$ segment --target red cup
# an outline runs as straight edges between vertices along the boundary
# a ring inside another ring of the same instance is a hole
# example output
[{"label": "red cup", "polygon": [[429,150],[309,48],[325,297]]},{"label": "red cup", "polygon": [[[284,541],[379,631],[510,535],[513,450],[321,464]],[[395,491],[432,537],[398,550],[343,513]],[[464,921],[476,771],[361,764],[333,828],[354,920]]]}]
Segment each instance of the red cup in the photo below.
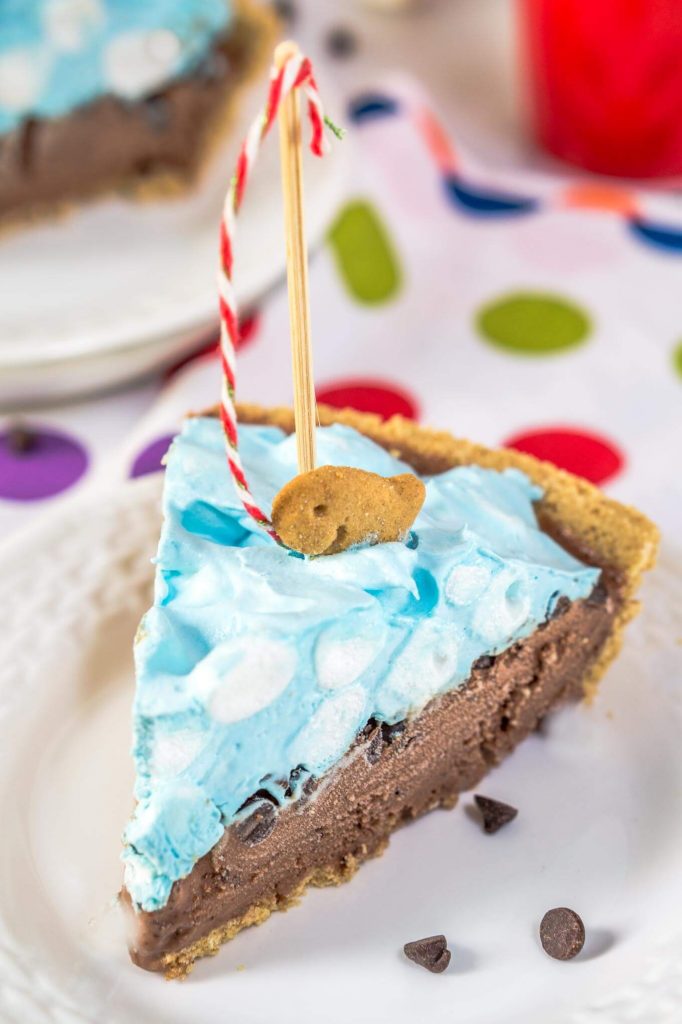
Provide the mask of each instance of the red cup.
[{"label": "red cup", "polygon": [[557,157],[594,172],[629,177],[682,176],[682,0],[520,0],[522,41],[530,82],[530,100],[535,132],[542,145]]}]

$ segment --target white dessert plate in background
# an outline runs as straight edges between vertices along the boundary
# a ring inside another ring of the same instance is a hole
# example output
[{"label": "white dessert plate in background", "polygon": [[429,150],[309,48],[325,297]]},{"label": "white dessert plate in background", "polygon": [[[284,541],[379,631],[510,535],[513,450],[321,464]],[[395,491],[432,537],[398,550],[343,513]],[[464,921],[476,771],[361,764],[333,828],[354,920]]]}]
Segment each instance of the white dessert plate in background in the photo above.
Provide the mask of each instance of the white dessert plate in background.
[{"label": "white dessert plate in background", "polygon": [[[310,892],[300,906],[236,937],[215,959],[200,961],[186,983],[170,983],[134,968],[127,958],[121,918],[114,896],[120,884],[119,837],[132,803],[129,718],[133,687],[131,644],[137,621],[148,602],[158,523],[160,476],[124,485],[110,494],[75,497],[37,527],[0,548],[0,811],[0,1020],[5,1024],[219,1024],[331,1024],[428,1021],[432,1024],[672,1024],[679,1021],[682,995],[682,875],[680,624],[682,556],[668,549],[644,588],[645,612],[630,628],[622,657],[610,670],[593,707],[573,706],[556,715],[480,785],[480,791],[518,806],[519,818],[495,836],[484,835],[465,795],[453,812],[435,812],[396,834],[384,856],[365,865],[349,885]],[[565,904],[580,912],[587,928],[587,947],[572,963],[552,962],[540,948],[536,931],[545,909]],[[454,956],[446,974],[431,975],[404,959],[400,947],[409,939],[444,931]]]},{"label": "white dessert plate in background", "polygon": [[[113,197],[74,209],[60,219],[0,233],[0,406],[22,405],[58,399],[91,390],[109,388],[179,359],[216,323],[217,233],[224,195],[240,142],[250,123],[245,107],[229,138],[213,158],[200,188],[184,198],[135,202]],[[266,143],[251,179],[239,220],[235,267],[235,288],[242,307],[254,301],[284,274],[285,254],[277,137]],[[347,139],[322,160],[305,153],[304,164],[307,233],[310,246],[318,242],[337,209],[347,174],[350,144]],[[252,94],[249,113],[259,97]]]}]

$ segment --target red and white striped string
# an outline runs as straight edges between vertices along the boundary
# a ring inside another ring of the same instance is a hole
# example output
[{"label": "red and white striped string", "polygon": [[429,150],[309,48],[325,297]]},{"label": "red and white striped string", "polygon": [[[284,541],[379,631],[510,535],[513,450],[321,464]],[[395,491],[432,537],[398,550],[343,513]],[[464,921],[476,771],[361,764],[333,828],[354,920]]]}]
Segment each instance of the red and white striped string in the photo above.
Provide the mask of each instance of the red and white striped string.
[{"label": "red and white striped string", "polygon": [[324,132],[326,120],[309,59],[296,51],[281,66],[272,68],[266,106],[255,119],[242,145],[224,204],[220,233],[219,307],[220,311],[220,351],[223,376],[220,407],[220,414],[226,440],[228,465],[243,505],[248,514],[278,542],[279,538],[269,518],[256,503],[251,493],[238,450],[237,416],[235,406],[236,375],[235,370],[235,356],[239,335],[238,313],[233,285],[233,259],[236,217],[240,209],[249,177],[262,143],[275,121],[282,102],[295,89],[301,88],[305,94],[311,131],[310,148],[315,155],[322,156],[328,147]]}]

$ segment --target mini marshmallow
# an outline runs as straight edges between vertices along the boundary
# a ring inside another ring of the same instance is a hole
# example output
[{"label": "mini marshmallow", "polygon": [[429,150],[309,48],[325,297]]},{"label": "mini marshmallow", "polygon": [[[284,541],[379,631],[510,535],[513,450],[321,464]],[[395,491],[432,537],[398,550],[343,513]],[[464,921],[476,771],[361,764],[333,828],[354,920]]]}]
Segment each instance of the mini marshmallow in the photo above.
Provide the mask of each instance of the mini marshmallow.
[{"label": "mini marshmallow", "polygon": [[29,110],[39,97],[46,75],[47,68],[45,60],[37,53],[27,49],[22,51],[17,49],[0,56],[0,107],[13,112],[22,113]]},{"label": "mini marshmallow", "polygon": [[127,99],[136,99],[160,86],[172,76],[175,64],[180,54],[180,42],[174,34],[164,28],[147,32],[132,32],[121,34],[110,42],[104,54],[104,70],[111,91]]},{"label": "mini marshmallow", "polygon": [[295,738],[290,748],[290,757],[293,763],[300,763],[315,774],[326,768],[344,753],[348,745],[348,736],[354,734],[364,724],[366,696],[364,689],[358,685],[334,695],[325,701]]},{"label": "mini marshmallow", "polygon": [[265,708],[280,696],[292,680],[297,664],[297,653],[293,646],[279,640],[254,634],[222,643],[197,665],[190,676],[192,689],[200,699],[206,700],[209,712],[215,720],[224,724],[235,722],[250,717]]},{"label": "mini marshmallow", "polygon": [[475,610],[472,625],[475,632],[490,646],[505,645],[520,631],[527,621],[531,610],[531,600],[527,581],[509,570],[504,570],[495,577],[487,591],[486,598]]},{"label": "mini marshmallow", "polygon": [[463,606],[472,603],[482,595],[490,581],[492,573],[490,566],[482,564],[465,565],[455,565],[450,573],[446,582],[444,590],[446,600],[455,605]]},{"label": "mini marshmallow", "polygon": [[100,0],[49,0],[44,9],[43,16],[46,35],[55,49],[67,52],[76,52],[84,45],[88,31],[104,20],[104,10]]},{"label": "mini marshmallow", "polygon": [[331,627],[324,632],[317,641],[315,652],[315,668],[318,685],[324,689],[332,690],[353,682],[361,676],[374,660],[382,646],[381,639],[358,635],[344,638],[338,636],[338,631]]},{"label": "mini marshmallow", "polygon": [[457,672],[460,643],[454,628],[444,629],[432,621],[427,620],[417,626],[403,650],[397,653],[381,689],[381,703],[390,711],[423,705],[428,698],[444,689]]},{"label": "mini marshmallow", "polygon": [[150,759],[150,771],[152,775],[159,778],[176,776],[190,766],[205,746],[208,738],[206,733],[191,729],[181,729],[173,731],[157,733],[154,737]]}]

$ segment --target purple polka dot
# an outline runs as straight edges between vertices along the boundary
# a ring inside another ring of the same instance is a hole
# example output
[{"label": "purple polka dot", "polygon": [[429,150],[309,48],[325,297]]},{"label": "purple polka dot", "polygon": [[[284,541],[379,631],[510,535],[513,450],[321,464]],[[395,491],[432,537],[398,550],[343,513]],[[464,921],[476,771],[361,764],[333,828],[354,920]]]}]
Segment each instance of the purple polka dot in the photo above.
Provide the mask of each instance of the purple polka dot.
[{"label": "purple polka dot", "polygon": [[173,439],[173,435],[167,435],[152,442],[143,449],[136,457],[131,468],[130,475],[134,478],[158,471],[164,468],[161,463],[162,458],[164,457]]},{"label": "purple polka dot", "polygon": [[51,430],[30,427],[21,429],[25,434],[25,444],[17,444],[16,433],[11,430],[0,433],[0,498],[19,501],[31,501],[52,497],[74,485],[86,471],[88,464],[88,456],[84,447],[77,441],[63,433]]}]

